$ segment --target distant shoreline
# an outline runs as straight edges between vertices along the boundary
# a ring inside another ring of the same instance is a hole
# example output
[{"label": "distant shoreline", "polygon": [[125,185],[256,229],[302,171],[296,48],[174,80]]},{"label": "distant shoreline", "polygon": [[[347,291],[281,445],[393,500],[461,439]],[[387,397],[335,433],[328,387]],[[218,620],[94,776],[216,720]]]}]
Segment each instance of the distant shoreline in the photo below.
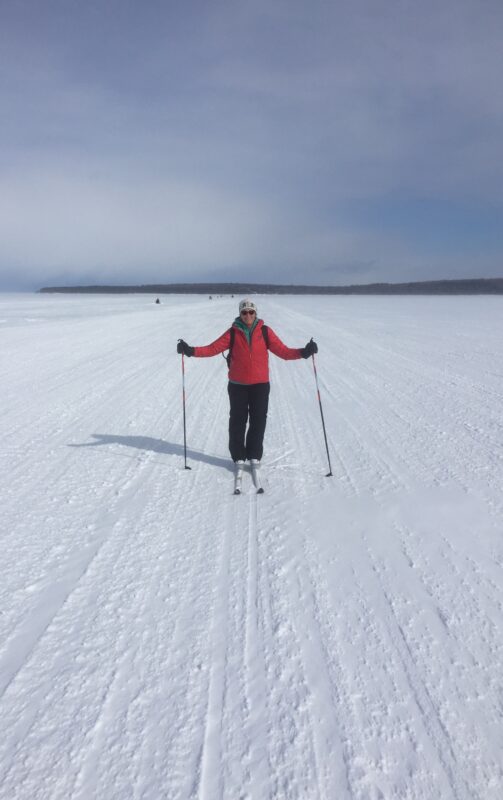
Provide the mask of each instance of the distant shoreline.
[{"label": "distant shoreline", "polygon": [[206,294],[213,295],[226,294],[282,294],[353,295],[363,294],[372,295],[440,295],[503,294],[503,278],[483,279],[444,280],[402,283],[376,283],[360,285],[336,286],[326,286],[238,283],[185,283],[167,284],[67,286],[43,287],[37,291],[40,293],[119,294],[142,293],[159,295],[164,294]]}]

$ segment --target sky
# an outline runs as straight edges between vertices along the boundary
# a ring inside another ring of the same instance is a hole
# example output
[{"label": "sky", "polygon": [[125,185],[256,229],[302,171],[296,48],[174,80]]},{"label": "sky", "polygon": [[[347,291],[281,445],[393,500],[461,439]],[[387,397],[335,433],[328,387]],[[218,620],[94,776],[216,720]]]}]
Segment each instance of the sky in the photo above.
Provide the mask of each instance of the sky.
[{"label": "sky", "polygon": [[0,290],[28,290],[60,284],[232,281],[337,285],[356,283],[503,276],[503,2],[497,0],[191,0],[0,0]]}]

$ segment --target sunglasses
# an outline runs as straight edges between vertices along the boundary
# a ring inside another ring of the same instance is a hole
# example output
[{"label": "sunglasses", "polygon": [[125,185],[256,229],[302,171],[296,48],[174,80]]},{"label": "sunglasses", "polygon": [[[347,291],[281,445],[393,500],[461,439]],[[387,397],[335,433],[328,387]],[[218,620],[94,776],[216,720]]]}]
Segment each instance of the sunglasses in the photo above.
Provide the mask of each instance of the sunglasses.
[{"label": "sunglasses", "polygon": [[247,310],[245,309],[241,311],[241,315],[254,315],[255,313],[255,311],[253,310]]}]

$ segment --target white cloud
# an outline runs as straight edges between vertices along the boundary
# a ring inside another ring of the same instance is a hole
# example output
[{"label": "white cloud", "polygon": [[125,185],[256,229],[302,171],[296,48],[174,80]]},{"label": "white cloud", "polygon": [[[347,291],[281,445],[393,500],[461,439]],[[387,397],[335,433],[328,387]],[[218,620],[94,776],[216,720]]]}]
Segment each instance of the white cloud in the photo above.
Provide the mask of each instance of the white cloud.
[{"label": "white cloud", "polygon": [[[0,87],[5,120],[0,139],[0,270],[23,266],[47,277],[50,271],[99,269],[117,276],[187,271],[195,276],[240,268],[255,269],[277,276],[355,269],[362,264],[375,272],[416,271],[419,278],[434,258],[447,269],[459,261],[459,252],[423,252],[400,223],[381,232],[362,215],[352,220],[348,209],[356,202],[377,207],[395,197],[501,208],[503,177],[503,52],[500,45],[503,22],[503,5],[490,0],[483,7],[471,0],[422,4],[265,2],[220,2],[195,8],[154,3],[140,13],[111,3],[106,14],[99,4],[81,4],[63,18],[50,3],[43,12],[28,3],[16,23],[3,28]],[[465,224],[459,237],[470,236]]]}]

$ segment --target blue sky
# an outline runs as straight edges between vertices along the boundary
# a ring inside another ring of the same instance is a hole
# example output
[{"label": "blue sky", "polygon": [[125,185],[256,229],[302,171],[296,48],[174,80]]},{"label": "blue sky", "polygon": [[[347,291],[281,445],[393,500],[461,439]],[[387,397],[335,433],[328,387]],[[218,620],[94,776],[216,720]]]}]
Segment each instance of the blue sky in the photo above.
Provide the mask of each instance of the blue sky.
[{"label": "blue sky", "polygon": [[503,3],[499,0],[421,0],[349,0],[170,2],[120,0],[4,0],[0,5],[0,289],[29,289],[56,283],[123,283],[224,280],[339,284],[503,275]]}]

